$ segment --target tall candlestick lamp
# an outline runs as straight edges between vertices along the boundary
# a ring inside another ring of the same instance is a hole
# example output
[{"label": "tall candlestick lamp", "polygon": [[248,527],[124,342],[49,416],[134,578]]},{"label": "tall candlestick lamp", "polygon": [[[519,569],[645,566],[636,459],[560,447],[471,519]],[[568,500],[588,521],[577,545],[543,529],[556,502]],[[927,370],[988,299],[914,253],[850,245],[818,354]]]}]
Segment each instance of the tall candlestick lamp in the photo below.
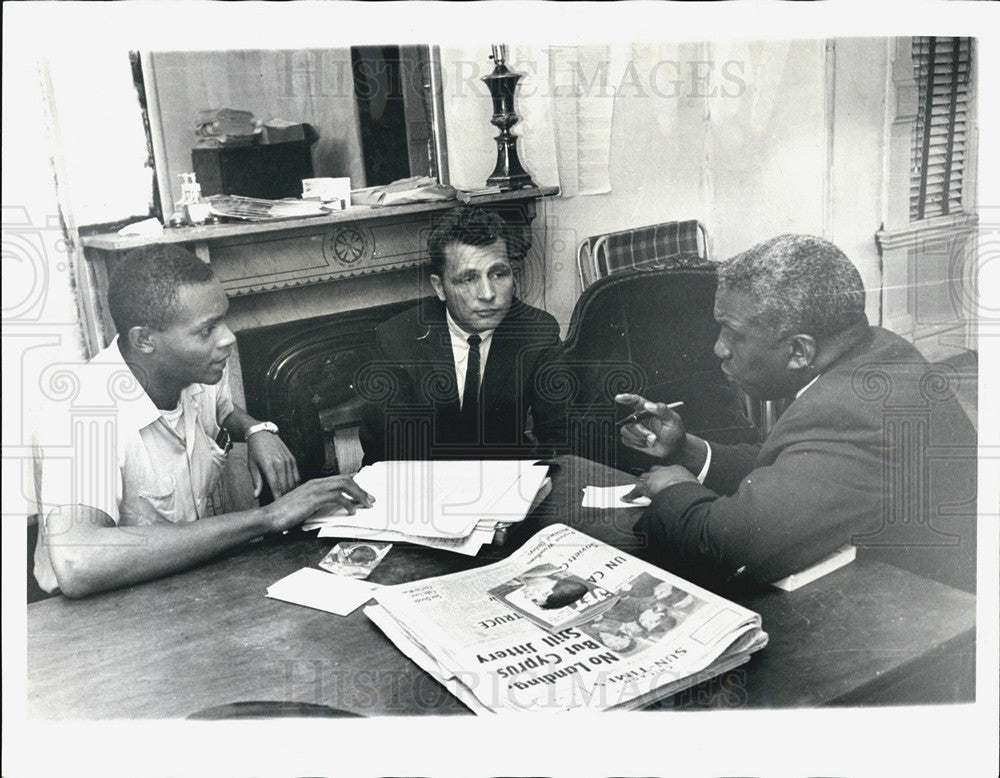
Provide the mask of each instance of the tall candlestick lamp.
[{"label": "tall candlestick lamp", "polygon": [[510,128],[519,120],[514,108],[514,95],[516,86],[522,75],[508,69],[505,64],[508,47],[504,44],[493,44],[491,58],[495,64],[493,72],[482,78],[490,91],[494,112],[490,123],[500,129],[500,134],[495,137],[498,149],[496,167],[485,183],[489,186],[499,186],[503,189],[516,189],[535,186],[530,176],[523,168],[518,157],[516,146],[517,137],[511,133]]}]

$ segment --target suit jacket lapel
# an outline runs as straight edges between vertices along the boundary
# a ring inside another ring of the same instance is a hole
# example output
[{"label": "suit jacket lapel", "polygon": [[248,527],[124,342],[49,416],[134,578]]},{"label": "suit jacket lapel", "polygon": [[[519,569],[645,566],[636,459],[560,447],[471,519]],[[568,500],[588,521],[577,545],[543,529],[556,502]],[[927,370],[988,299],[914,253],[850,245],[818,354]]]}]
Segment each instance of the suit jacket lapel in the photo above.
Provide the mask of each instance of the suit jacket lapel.
[{"label": "suit jacket lapel", "polygon": [[422,340],[424,351],[428,365],[427,372],[440,370],[445,371],[450,378],[448,397],[438,403],[453,408],[457,414],[460,407],[451,338],[445,315],[445,306],[440,300],[434,300],[428,308],[426,321],[428,325],[428,330],[426,335]]}]

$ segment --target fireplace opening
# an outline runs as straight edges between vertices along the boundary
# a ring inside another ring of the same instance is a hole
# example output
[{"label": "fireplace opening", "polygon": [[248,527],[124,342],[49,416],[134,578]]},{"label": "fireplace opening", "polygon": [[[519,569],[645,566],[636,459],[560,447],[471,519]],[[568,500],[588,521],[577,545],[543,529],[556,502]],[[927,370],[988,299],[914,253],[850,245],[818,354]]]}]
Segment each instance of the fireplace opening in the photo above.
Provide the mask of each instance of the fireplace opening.
[{"label": "fireplace opening", "polygon": [[325,475],[355,472],[360,466],[362,455],[357,435],[363,404],[354,387],[354,380],[359,370],[372,359],[376,327],[391,317],[418,303],[419,298],[389,304],[241,331],[237,335],[247,411],[256,418],[274,421],[281,430],[282,439],[296,458],[303,480]]}]

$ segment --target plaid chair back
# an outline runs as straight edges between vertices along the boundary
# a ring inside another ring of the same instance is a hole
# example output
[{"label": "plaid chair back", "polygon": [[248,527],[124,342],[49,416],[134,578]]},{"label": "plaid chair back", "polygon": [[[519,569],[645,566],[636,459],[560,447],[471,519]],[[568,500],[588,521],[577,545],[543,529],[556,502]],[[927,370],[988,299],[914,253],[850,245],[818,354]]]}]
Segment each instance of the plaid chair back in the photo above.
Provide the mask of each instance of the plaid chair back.
[{"label": "plaid chair back", "polygon": [[707,238],[704,228],[697,220],[668,222],[590,237],[581,244],[578,251],[578,265],[582,288],[585,288],[598,279],[624,271],[641,269],[648,270],[698,266],[708,263]]}]

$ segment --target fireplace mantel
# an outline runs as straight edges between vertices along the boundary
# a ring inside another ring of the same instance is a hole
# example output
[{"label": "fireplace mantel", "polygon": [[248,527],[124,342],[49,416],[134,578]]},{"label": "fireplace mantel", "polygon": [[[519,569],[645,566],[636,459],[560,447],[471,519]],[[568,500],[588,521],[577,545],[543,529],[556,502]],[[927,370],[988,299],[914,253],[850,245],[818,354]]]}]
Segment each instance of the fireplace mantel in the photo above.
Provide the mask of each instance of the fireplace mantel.
[{"label": "fireplace mantel", "polygon": [[[113,329],[104,301],[108,275],[119,258],[132,249],[156,243],[184,244],[211,266],[231,299],[280,291],[339,280],[357,279],[382,273],[418,268],[426,263],[426,237],[437,215],[460,204],[454,200],[374,208],[356,207],[327,215],[266,222],[231,223],[168,229],[153,238],[126,237],[111,233],[80,238],[87,258],[90,262],[99,296],[97,321],[87,323],[97,337],[94,342],[108,342]],[[555,187],[534,187],[472,198],[471,204],[496,209],[522,238],[514,253],[523,255],[531,245],[530,226],[535,216],[535,200],[558,192]]]}]

